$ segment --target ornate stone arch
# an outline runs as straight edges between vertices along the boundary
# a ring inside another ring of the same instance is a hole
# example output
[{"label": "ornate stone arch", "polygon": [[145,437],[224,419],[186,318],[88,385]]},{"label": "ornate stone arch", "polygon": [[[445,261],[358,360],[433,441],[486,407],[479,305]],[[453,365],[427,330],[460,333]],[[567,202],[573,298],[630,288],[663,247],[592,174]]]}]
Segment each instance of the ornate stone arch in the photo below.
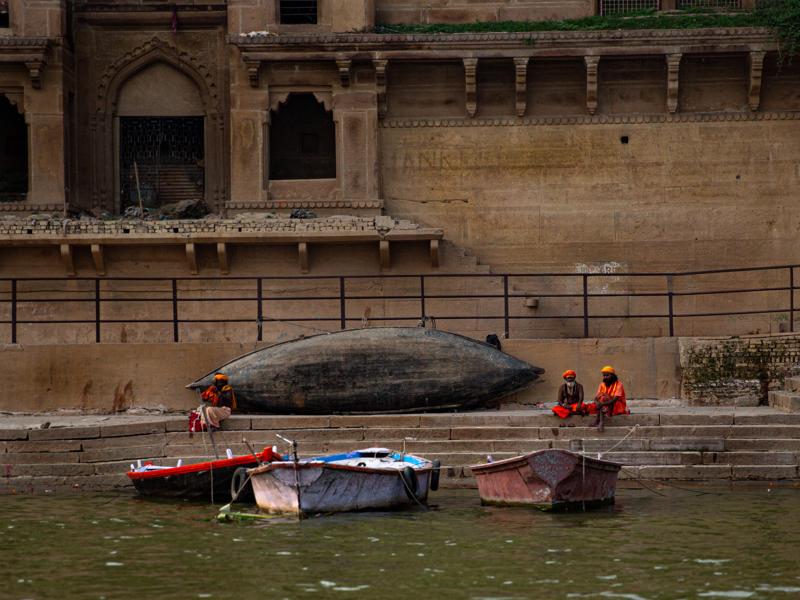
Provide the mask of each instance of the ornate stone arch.
[{"label": "ornate stone arch", "polygon": [[114,210],[116,206],[116,172],[115,123],[120,90],[130,78],[152,65],[160,62],[169,65],[193,81],[199,91],[205,111],[206,201],[213,209],[220,210],[224,205],[226,195],[224,155],[225,125],[223,100],[219,93],[219,88],[211,71],[194,56],[161,39],[155,37],[145,43],[133,49],[108,66],[99,80],[92,123],[93,188],[92,207],[98,210]]}]

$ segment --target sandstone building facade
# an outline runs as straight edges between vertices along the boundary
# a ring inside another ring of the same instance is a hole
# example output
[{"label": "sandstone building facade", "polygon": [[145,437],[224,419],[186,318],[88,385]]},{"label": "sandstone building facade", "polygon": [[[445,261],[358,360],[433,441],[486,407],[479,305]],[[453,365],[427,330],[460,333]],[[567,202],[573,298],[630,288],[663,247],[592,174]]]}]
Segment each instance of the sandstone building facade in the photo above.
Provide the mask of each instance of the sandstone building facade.
[{"label": "sandstone building facade", "polygon": [[[463,257],[475,256],[498,272],[593,272],[668,271],[795,262],[800,211],[795,197],[800,171],[800,63],[781,61],[774,31],[758,28],[585,30],[508,33],[392,33],[391,25],[563,19],[616,10],[611,2],[516,0],[227,0],[170,4],[157,1],[1,0],[0,21],[0,216],[3,276],[87,276],[407,273],[470,270]],[[201,199],[222,220],[180,224],[113,221],[131,208],[151,208],[188,199]],[[259,225],[257,214],[283,219],[298,208],[332,221],[302,226]],[[581,333],[581,322],[541,324],[554,335]],[[637,7],[686,8],[690,3],[643,3]],[[560,282],[543,280],[537,291],[558,289]]]}]

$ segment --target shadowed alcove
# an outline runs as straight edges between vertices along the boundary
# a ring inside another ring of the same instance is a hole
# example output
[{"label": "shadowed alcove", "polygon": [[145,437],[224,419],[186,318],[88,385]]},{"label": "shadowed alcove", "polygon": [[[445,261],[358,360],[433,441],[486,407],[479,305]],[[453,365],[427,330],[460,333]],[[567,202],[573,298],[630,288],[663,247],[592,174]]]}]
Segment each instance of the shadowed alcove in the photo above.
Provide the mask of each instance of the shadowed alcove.
[{"label": "shadowed alcove", "polygon": [[4,94],[0,94],[0,200],[18,200],[28,192],[28,143],[27,126],[23,116]]},{"label": "shadowed alcove", "polygon": [[270,128],[270,178],[277,180],[308,179],[332,179],[336,177],[335,134],[335,127],[331,110],[327,112],[311,93],[292,93],[273,115]]}]

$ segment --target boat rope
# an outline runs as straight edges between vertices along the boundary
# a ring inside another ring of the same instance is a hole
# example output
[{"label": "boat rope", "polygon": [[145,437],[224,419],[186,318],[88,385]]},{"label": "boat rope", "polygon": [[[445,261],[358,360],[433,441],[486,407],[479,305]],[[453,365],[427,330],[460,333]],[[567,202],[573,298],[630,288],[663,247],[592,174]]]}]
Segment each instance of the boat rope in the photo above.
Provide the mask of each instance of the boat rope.
[{"label": "boat rope", "polygon": [[597,458],[601,459],[604,454],[611,452],[618,447],[635,431],[639,428],[639,424],[635,424],[626,435],[617,442],[617,443],[607,450],[603,451],[597,451]]},{"label": "boat rope", "polygon": [[413,492],[403,477],[401,471],[398,471],[398,475],[403,485],[407,491],[409,496],[412,497],[419,506],[426,510],[430,510],[429,507],[422,503],[417,497],[416,493]]}]

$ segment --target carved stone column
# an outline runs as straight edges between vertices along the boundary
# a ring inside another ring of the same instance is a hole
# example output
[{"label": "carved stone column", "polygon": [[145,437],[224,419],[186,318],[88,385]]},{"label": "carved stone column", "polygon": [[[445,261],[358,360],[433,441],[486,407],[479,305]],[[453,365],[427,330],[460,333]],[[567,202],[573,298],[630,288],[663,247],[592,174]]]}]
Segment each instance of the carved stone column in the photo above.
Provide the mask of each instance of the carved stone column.
[{"label": "carved stone column", "polygon": [[765,51],[751,51],[749,54],[749,75],[748,98],[748,104],[751,111],[757,111],[759,107],[762,81],[762,74],[765,55]]},{"label": "carved stone column", "polygon": [[516,102],[515,103],[516,113],[518,117],[523,117],[526,111],[527,97],[527,70],[529,61],[529,57],[514,57],[515,71]]},{"label": "carved stone column", "polygon": [[600,56],[585,56],[584,60],[586,67],[586,106],[590,116],[596,113],[598,102],[598,71]]},{"label": "carved stone column", "polygon": [[466,110],[467,115],[471,118],[475,117],[477,110],[477,100],[476,75],[478,60],[477,58],[464,58],[463,62],[465,73]]},{"label": "carved stone column", "polygon": [[679,81],[680,65],[682,57],[682,53],[667,54],[666,58],[668,71],[667,76],[667,111],[672,114],[676,112],[678,108]]},{"label": "carved stone column", "polygon": [[372,61],[375,71],[377,97],[378,115],[380,119],[386,118],[387,110],[387,97],[386,99],[387,84],[386,73],[388,65],[388,60],[384,59],[376,59]]}]

